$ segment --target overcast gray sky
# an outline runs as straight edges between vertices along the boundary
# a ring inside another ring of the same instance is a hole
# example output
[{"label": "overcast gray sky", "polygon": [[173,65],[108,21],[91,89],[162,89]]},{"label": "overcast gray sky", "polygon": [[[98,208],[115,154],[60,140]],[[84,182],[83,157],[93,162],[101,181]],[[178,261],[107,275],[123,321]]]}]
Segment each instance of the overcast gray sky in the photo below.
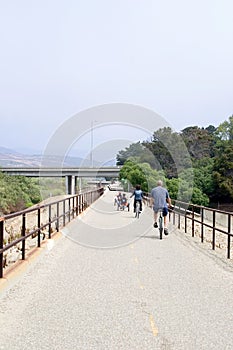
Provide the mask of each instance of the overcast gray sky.
[{"label": "overcast gray sky", "polygon": [[[138,105],[153,110],[164,118],[175,130],[179,131],[188,126],[196,125],[205,127],[211,124],[217,126],[233,114],[233,44],[233,4],[232,0],[119,0],[115,1],[109,0],[0,0],[0,113],[1,127],[0,146],[16,149],[44,149],[48,141],[60,125],[77,113],[93,106],[112,103],[125,103]],[[135,137],[140,137],[136,132]]]}]

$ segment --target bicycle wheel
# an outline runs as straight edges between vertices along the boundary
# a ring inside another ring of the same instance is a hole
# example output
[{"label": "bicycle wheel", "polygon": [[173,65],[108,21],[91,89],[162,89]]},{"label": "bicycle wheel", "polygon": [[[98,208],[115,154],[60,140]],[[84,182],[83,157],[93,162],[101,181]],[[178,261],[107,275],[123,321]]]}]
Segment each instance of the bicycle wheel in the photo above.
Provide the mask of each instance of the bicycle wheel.
[{"label": "bicycle wheel", "polygon": [[159,217],[159,227],[160,239],[162,239],[163,227],[163,219],[161,215]]}]

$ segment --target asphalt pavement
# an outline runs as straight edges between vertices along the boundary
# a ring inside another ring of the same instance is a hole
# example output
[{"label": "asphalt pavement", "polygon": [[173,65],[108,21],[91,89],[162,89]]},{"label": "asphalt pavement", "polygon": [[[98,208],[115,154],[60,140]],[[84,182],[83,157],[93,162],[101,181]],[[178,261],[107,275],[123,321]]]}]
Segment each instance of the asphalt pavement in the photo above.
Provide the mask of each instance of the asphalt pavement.
[{"label": "asphalt pavement", "polygon": [[0,349],[13,350],[75,349],[148,350],[152,349],[177,350],[181,349],[190,350],[204,349],[229,350],[233,349],[233,267],[232,262],[220,258],[169,224],[169,235],[160,240],[158,229],[153,228],[152,209],[144,207],[139,219],[135,218],[131,206],[130,211],[117,211],[113,203],[115,191],[106,191],[105,195],[63,229],[61,238],[51,241],[41,253],[13,283],[9,281],[8,286],[0,291]]}]

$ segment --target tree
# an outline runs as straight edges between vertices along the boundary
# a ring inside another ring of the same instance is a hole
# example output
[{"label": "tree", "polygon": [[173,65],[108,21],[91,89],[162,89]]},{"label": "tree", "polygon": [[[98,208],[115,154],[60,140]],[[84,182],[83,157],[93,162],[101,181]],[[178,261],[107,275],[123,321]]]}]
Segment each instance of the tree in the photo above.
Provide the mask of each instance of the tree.
[{"label": "tree", "polygon": [[151,165],[152,167],[156,167],[157,166],[157,162],[152,152],[141,143],[137,141],[137,143],[132,144],[124,150],[120,150],[116,157],[117,161],[117,165],[122,165],[128,160],[132,160],[137,162],[138,163],[147,163]]},{"label": "tree", "polygon": [[123,165],[129,158],[136,157],[140,157],[143,153],[143,147],[141,143],[139,142],[131,144],[130,146],[125,148],[125,150],[121,150],[117,155],[116,160],[117,158],[117,165]]},{"label": "tree", "polygon": [[213,176],[215,188],[214,195],[214,200],[220,201],[231,202],[233,199],[233,116],[231,116],[228,121],[226,121],[219,125],[216,131],[216,134],[218,138],[216,143],[215,150],[215,157],[213,167]]},{"label": "tree", "polygon": [[219,140],[220,140],[220,145],[222,141],[232,141],[233,139],[233,115],[229,117],[229,121],[225,121],[219,125],[217,129],[216,128],[216,133],[215,133]]},{"label": "tree", "polygon": [[181,171],[192,166],[190,157],[183,140],[181,136],[177,132],[173,132],[170,127],[164,127],[154,132],[151,142],[147,141],[143,143],[151,152],[153,154],[157,164],[160,164],[156,168],[157,170],[161,169],[165,172],[167,177],[177,177],[180,171]]},{"label": "tree", "polygon": [[41,199],[38,181],[34,179],[27,178],[23,176],[12,176],[4,174],[0,171],[0,210],[2,214],[5,214],[21,210],[27,208],[33,204],[38,203]]},{"label": "tree", "polygon": [[200,128],[197,126],[191,126],[193,127],[188,127],[182,130],[182,136],[189,153],[193,160],[194,159],[201,159],[204,157],[212,157],[213,155],[213,149],[215,141],[214,140],[214,133],[215,127],[211,126],[205,129],[204,128]]},{"label": "tree", "polygon": [[137,184],[140,184],[143,191],[148,192],[152,191],[151,190],[156,184],[159,179],[165,179],[164,174],[162,171],[157,171],[151,168],[151,166],[147,163],[138,163],[134,161],[130,160],[126,161],[122,168],[121,168],[119,176],[120,180],[125,179],[123,180],[127,179],[134,188]]}]

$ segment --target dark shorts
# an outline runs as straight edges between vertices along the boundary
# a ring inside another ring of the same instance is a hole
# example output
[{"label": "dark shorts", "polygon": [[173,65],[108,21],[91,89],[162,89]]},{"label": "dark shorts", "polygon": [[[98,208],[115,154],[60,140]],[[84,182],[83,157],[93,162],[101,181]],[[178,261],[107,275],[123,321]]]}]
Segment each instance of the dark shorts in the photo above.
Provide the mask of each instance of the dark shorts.
[{"label": "dark shorts", "polygon": [[[163,210],[162,213],[163,216],[167,216],[168,212],[168,208],[166,207],[165,207],[161,210]],[[157,208],[153,208],[154,212],[157,213],[160,209]]]}]

